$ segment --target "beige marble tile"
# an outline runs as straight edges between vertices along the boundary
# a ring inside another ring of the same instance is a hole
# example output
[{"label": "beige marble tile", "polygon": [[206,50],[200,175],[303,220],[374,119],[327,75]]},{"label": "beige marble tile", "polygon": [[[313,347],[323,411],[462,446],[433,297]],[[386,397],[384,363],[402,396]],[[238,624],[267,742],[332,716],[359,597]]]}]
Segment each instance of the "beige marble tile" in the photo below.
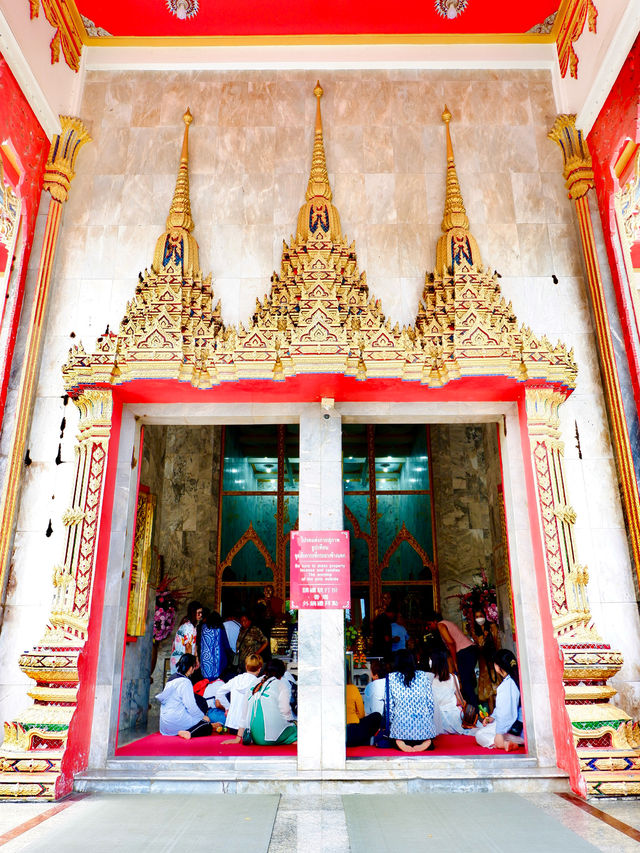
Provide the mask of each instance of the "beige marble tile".
[{"label": "beige marble tile", "polygon": [[532,276],[551,276],[554,272],[554,266],[550,246],[548,228],[545,224],[518,223],[517,230],[522,272]]},{"label": "beige marble tile", "polygon": [[537,172],[533,173],[513,172],[511,176],[511,180],[516,223],[547,223],[547,210],[546,199],[543,193],[541,175]]},{"label": "beige marble tile", "polygon": [[368,174],[364,176],[366,203],[365,222],[375,225],[381,224],[394,223],[397,217],[395,202],[395,175],[386,173],[380,174]]}]

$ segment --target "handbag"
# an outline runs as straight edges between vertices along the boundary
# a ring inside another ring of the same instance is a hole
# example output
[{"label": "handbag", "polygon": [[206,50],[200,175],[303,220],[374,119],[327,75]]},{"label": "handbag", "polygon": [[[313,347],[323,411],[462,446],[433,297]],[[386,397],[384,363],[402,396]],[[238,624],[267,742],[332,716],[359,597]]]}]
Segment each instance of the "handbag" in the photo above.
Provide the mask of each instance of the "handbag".
[{"label": "handbag", "polygon": [[464,729],[472,729],[476,727],[479,715],[478,708],[474,705],[472,703],[466,702],[462,711],[461,720],[461,724]]},{"label": "handbag", "polygon": [[374,747],[382,749],[390,749],[394,747],[394,741],[390,738],[389,731],[390,727],[389,710],[390,695],[389,692],[389,682],[388,675],[386,679],[385,700],[384,726],[375,734],[373,739]]}]

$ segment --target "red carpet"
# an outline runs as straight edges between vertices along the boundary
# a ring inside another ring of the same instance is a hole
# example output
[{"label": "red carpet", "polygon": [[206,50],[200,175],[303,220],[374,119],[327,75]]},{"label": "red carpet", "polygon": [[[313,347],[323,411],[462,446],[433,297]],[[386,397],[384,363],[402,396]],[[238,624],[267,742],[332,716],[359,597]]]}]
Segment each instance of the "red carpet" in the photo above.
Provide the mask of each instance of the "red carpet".
[{"label": "red carpet", "polygon": [[[243,756],[296,756],[296,745],[262,747],[233,744],[223,745],[222,741],[228,736],[212,736],[186,740],[176,737],[168,737],[155,733],[116,749],[115,757],[220,757]],[[436,750],[427,753],[406,754],[394,749],[382,750],[370,746],[347,749],[347,758],[416,757],[433,757],[445,755],[458,756],[494,757],[508,755],[504,751],[490,750],[479,747],[472,736],[454,735],[439,735],[436,740]],[[511,755],[523,755],[525,751],[521,748]]]}]

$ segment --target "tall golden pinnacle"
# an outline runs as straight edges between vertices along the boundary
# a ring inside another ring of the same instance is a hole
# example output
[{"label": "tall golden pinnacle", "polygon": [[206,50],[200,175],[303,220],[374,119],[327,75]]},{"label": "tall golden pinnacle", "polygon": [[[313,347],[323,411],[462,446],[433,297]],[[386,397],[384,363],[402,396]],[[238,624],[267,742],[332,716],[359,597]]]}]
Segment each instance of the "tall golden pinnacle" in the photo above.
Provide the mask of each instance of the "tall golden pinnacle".
[{"label": "tall golden pinnacle", "polygon": [[447,161],[446,192],[444,214],[441,227],[445,233],[454,228],[469,229],[469,222],[462,197],[457,175],[449,126],[452,116],[446,104],[442,115],[442,119],[446,127],[446,143]]},{"label": "tall golden pinnacle", "polygon": [[320,100],[323,94],[323,90],[318,80],[314,90],[314,94],[317,100],[314,144],[311,169],[306,196],[307,201],[315,197],[323,197],[330,201],[332,200],[332,194],[329,182],[324,145]]},{"label": "tall golden pinnacle", "polygon": [[194,224],[191,214],[189,187],[188,158],[188,139],[189,127],[193,120],[193,118],[188,107],[183,117],[185,126],[182,149],[175,190],[166,225],[168,231],[177,228],[182,228],[190,232],[194,229]]}]

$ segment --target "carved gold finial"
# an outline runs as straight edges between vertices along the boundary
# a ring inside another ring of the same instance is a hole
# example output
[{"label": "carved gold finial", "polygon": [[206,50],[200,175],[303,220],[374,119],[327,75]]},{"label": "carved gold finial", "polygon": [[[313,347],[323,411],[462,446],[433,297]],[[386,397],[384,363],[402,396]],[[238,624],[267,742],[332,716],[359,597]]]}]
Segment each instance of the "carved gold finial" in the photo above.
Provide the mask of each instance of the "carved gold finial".
[{"label": "carved gold finial", "polygon": [[461,193],[457,175],[449,126],[452,116],[446,104],[442,115],[442,119],[446,127],[446,142],[447,166],[445,208],[442,223],[442,229],[445,233],[453,228],[469,229],[469,223]]},{"label": "carved gold finial", "polygon": [[182,149],[175,190],[166,226],[168,231],[174,228],[183,228],[190,232],[194,229],[194,224],[191,215],[189,188],[188,157],[188,139],[189,127],[193,120],[193,118],[188,107],[183,117],[185,126]]},{"label": "carved gold finial", "polygon": [[479,249],[475,240],[469,230],[469,223],[460,188],[456,169],[450,130],[452,115],[446,104],[441,117],[446,129],[446,148],[447,164],[445,201],[443,218],[441,226],[444,233],[438,241],[436,253],[436,273],[440,275],[462,263],[468,266],[479,266],[481,262]]},{"label": "carved gold finial", "polygon": [[67,200],[71,182],[75,175],[75,162],[80,148],[87,142],[92,140],[86,128],[80,119],[68,116],[60,116],[62,130],[61,134],[54,136],[50,149],[43,178],[43,189],[48,191],[56,201],[63,202]]},{"label": "carved gold finial", "polygon": [[307,201],[319,196],[331,201],[332,195],[328,176],[324,146],[320,101],[323,94],[323,89],[318,81],[313,91],[317,101],[316,112],[314,145],[311,171],[306,196]]},{"label": "carved gold finial", "polygon": [[332,195],[326,163],[320,102],[324,90],[318,81],[313,91],[317,100],[314,141],[311,169],[306,194],[306,203],[300,210],[298,218],[297,238],[300,243],[309,239],[334,241],[341,238],[341,228],[339,215],[332,203]]},{"label": "carved gold finial", "polygon": [[575,121],[575,114],[558,115],[552,128],[548,133],[548,137],[559,145],[562,151],[564,162],[564,169],[563,173],[569,199],[576,200],[585,195],[594,185],[594,176],[591,157],[587,141],[583,136],[582,131],[576,128]]},{"label": "carved gold finial", "polygon": [[183,275],[197,275],[199,271],[198,245],[191,233],[195,227],[191,213],[189,182],[189,164],[188,141],[189,127],[194,119],[188,108],[182,117],[185,125],[181,154],[174,193],[166,223],[165,233],[157,240],[154,256],[153,267],[155,271],[167,270],[171,267],[180,269]]}]

